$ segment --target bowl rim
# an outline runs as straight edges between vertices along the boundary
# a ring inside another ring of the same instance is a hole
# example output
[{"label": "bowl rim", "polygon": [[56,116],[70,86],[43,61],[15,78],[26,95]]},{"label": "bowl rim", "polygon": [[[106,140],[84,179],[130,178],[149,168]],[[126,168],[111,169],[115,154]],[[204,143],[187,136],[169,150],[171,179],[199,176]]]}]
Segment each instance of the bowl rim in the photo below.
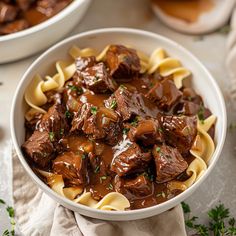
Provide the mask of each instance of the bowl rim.
[{"label": "bowl rim", "polygon": [[52,17],[43,22],[31,27],[24,30],[6,35],[0,36],[0,42],[5,42],[16,39],[24,37],[34,33],[39,32],[52,25],[61,20],[65,17],[67,16],[74,10],[84,3],[87,2],[89,3],[92,0],[73,0],[68,6],[63,9],[58,13]]},{"label": "bowl rim", "polygon": [[[141,213],[144,214],[148,212],[153,212],[159,208],[166,210],[176,205],[182,200],[186,198],[204,182],[211,172],[219,158],[221,152],[225,141],[227,122],[226,107],[222,93],[213,77],[201,62],[189,51],[179,44],[172,40],[161,35],[147,31],[129,28],[114,27],[112,28],[104,28],[87,31],[65,39],[50,48],[42,54],[31,64],[23,75],[19,83],[15,92],[12,104],[10,118],[10,124],[12,140],[17,153],[17,155],[26,171],[42,190],[59,202],[64,202],[68,206],[75,208],[80,208],[81,210],[90,212],[94,214],[101,214],[105,217],[114,216],[121,217],[122,215],[129,216]],[[102,34],[104,33],[125,33],[139,35],[155,38],[159,40],[165,41],[189,56],[193,63],[197,64],[207,76],[210,81],[214,91],[216,92],[219,102],[219,107],[221,111],[222,124],[222,133],[219,134],[220,137],[213,155],[211,164],[208,167],[206,171],[200,179],[182,193],[162,203],[150,207],[126,211],[103,211],[80,204],[74,202],[56,193],[48,186],[36,175],[28,164],[22,153],[20,148],[17,143],[14,127],[14,112],[18,99],[18,95],[21,91],[21,87],[24,85],[25,81],[29,81],[28,75],[33,67],[40,63],[43,58],[53,51],[75,39],[93,35]]]}]

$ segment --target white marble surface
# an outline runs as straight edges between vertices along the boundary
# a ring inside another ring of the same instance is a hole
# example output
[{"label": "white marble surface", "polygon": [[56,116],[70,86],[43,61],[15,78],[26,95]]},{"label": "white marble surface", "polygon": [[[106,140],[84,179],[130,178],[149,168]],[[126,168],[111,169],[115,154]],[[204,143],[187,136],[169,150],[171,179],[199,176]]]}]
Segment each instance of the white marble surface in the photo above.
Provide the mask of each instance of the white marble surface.
[{"label": "white marble surface", "polygon": [[[164,35],[176,41],[184,46],[195,54],[211,72],[222,90],[226,100],[229,123],[235,118],[235,112],[232,108],[227,91],[229,87],[229,80],[224,65],[225,55],[226,51],[225,48],[226,36],[216,33],[201,37],[191,36],[180,34],[164,26],[152,13],[148,0],[94,0],[87,14],[82,21],[71,34],[71,35],[91,29],[116,26],[137,28],[147,30]],[[235,145],[236,131],[228,133],[223,152],[214,171],[207,180],[187,201],[190,205],[195,215],[198,215],[203,222],[205,219],[206,213],[209,209],[220,201],[230,208],[233,215],[236,216],[236,171],[236,154]],[[0,87],[0,150],[3,150],[10,138],[10,129],[9,122],[11,102],[16,87],[22,75],[27,68],[38,55],[11,64],[0,65],[0,80],[3,84]],[[0,156],[0,198],[4,198],[11,205],[11,199],[10,188],[8,189],[4,183],[10,183],[6,179],[10,178],[8,173],[9,168],[1,168],[3,164],[2,154]],[[0,234],[7,226],[7,219],[3,208],[0,208]]]}]

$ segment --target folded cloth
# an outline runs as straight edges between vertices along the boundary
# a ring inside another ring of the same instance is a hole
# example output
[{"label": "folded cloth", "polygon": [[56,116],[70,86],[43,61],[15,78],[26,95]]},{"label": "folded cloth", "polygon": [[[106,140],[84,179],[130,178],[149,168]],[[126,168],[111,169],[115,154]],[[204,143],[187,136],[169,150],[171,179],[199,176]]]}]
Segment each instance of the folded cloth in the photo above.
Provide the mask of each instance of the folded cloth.
[{"label": "folded cloth", "polygon": [[13,195],[15,211],[15,215],[18,226],[23,235],[28,236],[65,236],[111,236],[129,236],[133,235],[138,236],[149,236],[153,235],[158,236],[186,236],[184,220],[182,209],[180,205],[164,213],[146,219],[133,221],[120,222],[99,220],[86,217],[65,208],[57,203],[41,191],[31,179],[25,171],[19,161],[15,152],[13,152]]}]

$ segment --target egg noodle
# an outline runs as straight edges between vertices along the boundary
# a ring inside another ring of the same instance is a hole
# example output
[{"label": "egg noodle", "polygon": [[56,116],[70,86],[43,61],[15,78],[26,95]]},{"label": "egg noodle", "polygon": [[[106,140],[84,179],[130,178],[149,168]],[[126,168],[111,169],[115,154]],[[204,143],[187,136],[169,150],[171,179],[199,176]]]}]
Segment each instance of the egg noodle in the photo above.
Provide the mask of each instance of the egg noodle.
[{"label": "egg noodle", "polygon": [[[216,117],[212,115],[203,121],[198,120],[197,127],[198,134],[192,147],[190,153],[195,157],[188,167],[186,172],[189,177],[186,181],[181,181],[174,180],[168,182],[168,189],[179,189],[183,191],[190,187],[192,185],[202,176],[207,169],[207,166],[214,152],[215,148],[214,142],[207,132],[216,123]],[[31,109],[25,115],[26,120],[32,119],[35,113],[46,113],[46,111],[40,107],[48,102],[45,92],[52,90],[58,90],[62,88],[67,80],[71,79],[76,71],[75,63],[70,63],[62,61],[58,61],[55,65],[57,73],[53,76],[46,76],[43,79],[40,75],[36,75],[32,80],[25,92],[25,100]],[[75,202],[94,208],[104,210],[124,210],[130,207],[130,204],[127,198],[123,195],[117,192],[112,192],[108,194],[99,201],[94,200],[91,195],[91,193],[80,187],[72,187],[66,188],[62,176],[40,170],[37,170],[41,175],[45,177],[49,186],[57,193]],[[182,66],[179,60],[169,57],[163,48],[158,48],[149,56],[137,50],[137,53],[141,62],[141,73],[147,72],[146,73],[151,74],[158,71],[162,77],[170,76],[179,90],[182,86],[182,81],[191,75],[190,71]],[[70,56],[74,59],[80,56],[81,57],[95,56],[97,61],[104,61],[109,45],[98,54],[93,48],[87,48],[81,49],[75,46],[72,47],[69,52]]]}]

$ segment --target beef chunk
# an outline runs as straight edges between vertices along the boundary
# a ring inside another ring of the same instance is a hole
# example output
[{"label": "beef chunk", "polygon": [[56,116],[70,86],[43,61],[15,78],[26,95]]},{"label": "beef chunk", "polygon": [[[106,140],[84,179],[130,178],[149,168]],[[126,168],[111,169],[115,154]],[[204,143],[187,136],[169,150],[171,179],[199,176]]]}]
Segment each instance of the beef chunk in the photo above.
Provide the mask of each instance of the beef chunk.
[{"label": "beef chunk", "polygon": [[29,25],[27,21],[23,19],[21,20],[16,20],[12,22],[10,22],[1,27],[0,28],[0,34],[4,35],[14,33],[25,29],[29,27]]},{"label": "beef chunk", "polygon": [[110,69],[110,72],[112,76],[118,80],[119,79],[130,77],[139,73],[140,69],[141,69],[139,57],[134,49],[127,48],[121,45],[111,45],[108,50],[106,54],[106,61]]},{"label": "beef chunk", "polygon": [[159,120],[149,119],[145,119],[147,120],[143,120],[139,121],[136,127],[131,127],[130,131],[129,129],[128,137],[129,137],[131,141],[141,141],[143,145],[148,146],[148,145],[152,145],[158,142],[163,142],[163,132],[161,126],[158,121]]},{"label": "beef chunk", "polygon": [[203,103],[203,101],[201,97],[202,96],[200,96],[197,94],[196,93],[192,88],[184,88],[183,91],[183,99],[187,101],[190,101],[194,103],[199,105]]},{"label": "beef chunk", "polygon": [[86,120],[90,117],[92,113],[91,112],[91,108],[94,107],[90,104],[88,103],[84,103],[86,104],[82,104],[79,108],[78,111],[74,117],[72,121],[72,127],[70,131],[73,132],[77,130],[78,131],[82,130],[82,128]]},{"label": "beef chunk", "polygon": [[183,154],[187,153],[191,148],[197,134],[197,117],[195,116],[190,117],[186,116],[164,116],[162,117],[161,118],[161,122],[165,137],[166,141],[171,145],[177,148]]},{"label": "beef chunk", "polygon": [[183,93],[179,90],[177,88],[172,80],[166,79],[159,83],[156,83],[154,87],[146,94],[146,97],[153,101],[153,102],[157,103],[158,107],[166,111],[170,110],[170,109],[173,105],[177,103],[177,101],[181,98],[182,94]]},{"label": "beef chunk", "polygon": [[125,195],[126,196],[134,195],[136,197],[143,197],[151,195],[153,193],[154,187],[153,185],[148,178],[143,175],[139,175],[141,176],[138,176],[133,179],[127,179],[122,177],[116,176],[115,179],[115,190]]},{"label": "beef chunk", "polygon": [[63,179],[65,182],[65,184],[71,186],[86,185],[87,181],[88,181],[87,162],[87,158],[85,154],[77,152],[76,153],[69,151],[71,152],[66,152],[58,156],[53,162],[53,172],[57,174],[62,175]]},{"label": "beef chunk", "polygon": [[163,183],[171,180],[175,178],[180,174],[186,170],[188,166],[187,162],[186,162],[177,149],[166,145],[162,145],[162,146],[155,145],[153,149],[153,155],[155,160],[156,170],[156,181],[159,183]]},{"label": "beef chunk", "polygon": [[34,1],[35,0],[16,0],[16,2],[20,9],[24,11],[28,10],[30,6]]},{"label": "beef chunk", "polygon": [[117,110],[121,115],[124,121],[130,119],[132,115],[135,115],[146,116],[146,112],[144,109],[144,103],[143,96],[140,94],[136,93],[132,93],[128,91],[125,87],[118,87],[120,88],[116,90],[114,94],[117,107]]},{"label": "beef chunk", "polygon": [[104,63],[102,62],[99,63],[91,67],[87,67],[84,71],[80,72],[80,76],[82,79],[86,87],[90,90],[96,93],[105,93],[109,91],[115,91],[117,86],[116,85],[115,81],[111,78],[107,71]]},{"label": "beef chunk", "polygon": [[77,73],[78,72],[84,71],[87,67],[91,67],[95,65],[96,61],[96,58],[93,56],[89,57],[80,57],[76,58],[75,62],[76,66]]},{"label": "beef chunk", "polygon": [[18,11],[19,10],[15,7],[11,5],[6,4],[2,2],[0,2],[0,23],[4,23],[7,22],[12,21],[16,18]]},{"label": "beef chunk", "polygon": [[177,114],[182,114],[188,116],[192,116],[197,114],[200,108],[201,107],[197,104],[189,101],[183,101],[179,103],[175,109],[174,109]]},{"label": "beef chunk", "polygon": [[51,132],[54,138],[57,139],[61,138],[62,135],[68,130],[69,126],[68,126],[65,114],[65,110],[63,106],[63,105],[57,103],[50,107],[48,111],[42,118],[37,127],[40,131],[44,131]]},{"label": "beef chunk", "polygon": [[48,167],[50,163],[50,162],[54,156],[54,148],[49,136],[49,133],[46,131],[41,132],[36,130],[28,140],[22,145],[22,149],[25,154],[29,160],[33,162],[37,165],[42,168]]},{"label": "beef chunk", "polygon": [[125,142],[120,145],[121,146],[123,151],[122,152],[118,151],[118,155],[116,155],[112,162],[111,169],[112,171],[116,172],[117,175],[122,176],[128,175],[134,173],[142,172],[146,168],[148,164],[151,159],[151,157],[150,153],[142,153],[141,149],[140,148],[136,143],[132,143],[124,141]]},{"label": "beef chunk", "polygon": [[88,103],[84,103],[74,117],[72,121],[72,125],[71,132],[78,131],[82,130],[84,133],[88,135],[94,139],[101,139],[105,138],[107,144],[114,145],[118,142],[119,134],[121,131],[120,119],[118,115],[112,110],[107,108],[101,107],[99,108]]}]

